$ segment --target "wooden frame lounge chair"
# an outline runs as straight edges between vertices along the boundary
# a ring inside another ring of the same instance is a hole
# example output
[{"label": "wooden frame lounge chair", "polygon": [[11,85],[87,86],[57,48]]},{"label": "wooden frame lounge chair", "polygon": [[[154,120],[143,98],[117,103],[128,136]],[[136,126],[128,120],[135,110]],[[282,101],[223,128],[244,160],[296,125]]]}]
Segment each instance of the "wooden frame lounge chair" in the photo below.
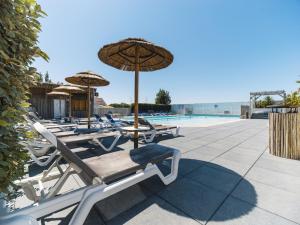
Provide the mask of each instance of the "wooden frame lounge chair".
[{"label": "wooden frame lounge chair", "polygon": [[[94,204],[112,195],[153,176],[158,175],[162,182],[167,185],[174,181],[177,177],[179,161],[181,156],[180,151],[168,147],[155,144],[150,144],[140,148],[129,151],[120,151],[106,154],[98,157],[94,157],[84,160],[82,160],[75,154],[63,143],[45,128],[41,126],[43,136],[50,142],[59,149],[61,155],[69,164],[69,166],[57,182],[43,198],[36,197],[38,203],[32,205],[0,217],[0,224],[12,225],[23,224],[30,224],[35,225],[39,223],[36,221],[40,218],[78,203],[78,206],[69,223],[71,225],[82,225]],[[80,178],[84,181],[87,186],[56,197],[56,195],[59,191],[69,176],[74,173],[78,174]],[[171,170],[169,174],[164,176],[156,164],[168,158],[172,158]]]},{"label": "wooden frame lounge chair", "polygon": [[[157,135],[168,134],[170,134],[174,136],[175,137],[177,137],[179,134],[180,127],[179,126],[175,126],[159,125],[152,124],[148,121],[143,118],[139,118],[138,120],[140,125],[147,126],[151,129],[149,131],[141,132],[140,133],[146,143],[148,143],[152,142]],[[173,131],[175,128],[175,134]]]}]

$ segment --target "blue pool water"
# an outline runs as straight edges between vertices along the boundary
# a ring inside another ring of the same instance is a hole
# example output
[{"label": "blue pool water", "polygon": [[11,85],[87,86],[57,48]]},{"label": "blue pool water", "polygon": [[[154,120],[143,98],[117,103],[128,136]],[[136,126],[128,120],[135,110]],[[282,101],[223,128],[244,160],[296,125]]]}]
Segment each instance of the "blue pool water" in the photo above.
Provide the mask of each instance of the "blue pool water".
[{"label": "blue pool water", "polygon": [[[180,115],[158,116],[144,116],[145,119],[154,124],[175,125],[179,125],[183,127],[205,127],[220,124],[231,122],[239,121],[240,120],[239,116],[233,115],[215,115],[203,114],[199,115],[195,114],[193,115]],[[127,120],[131,120],[134,118],[132,117],[126,117]]]}]

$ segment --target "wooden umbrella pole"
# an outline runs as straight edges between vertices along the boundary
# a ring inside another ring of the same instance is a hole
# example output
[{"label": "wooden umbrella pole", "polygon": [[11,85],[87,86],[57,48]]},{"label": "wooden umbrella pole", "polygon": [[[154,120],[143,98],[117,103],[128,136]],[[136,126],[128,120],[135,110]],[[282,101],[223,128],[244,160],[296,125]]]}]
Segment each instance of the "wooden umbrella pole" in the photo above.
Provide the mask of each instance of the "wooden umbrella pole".
[{"label": "wooden umbrella pole", "polygon": [[90,82],[88,79],[88,129],[90,129]]},{"label": "wooden umbrella pole", "polygon": [[61,97],[59,97],[59,102],[60,116],[60,121],[62,116],[61,107]]},{"label": "wooden umbrella pole", "polygon": [[[139,112],[138,107],[138,101],[139,83],[139,46],[137,45],[135,49],[135,82],[134,99],[134,128],[136,129],[138,128],[138,116]],[[134,148],[138,148],[138,132],[137,130],[134,133]]]},{"label": "wooden umbrella pole", "polygon": [[72,118],[71,111],[71,91],[69,94],[69,117],[71,123],[71,116]]}]

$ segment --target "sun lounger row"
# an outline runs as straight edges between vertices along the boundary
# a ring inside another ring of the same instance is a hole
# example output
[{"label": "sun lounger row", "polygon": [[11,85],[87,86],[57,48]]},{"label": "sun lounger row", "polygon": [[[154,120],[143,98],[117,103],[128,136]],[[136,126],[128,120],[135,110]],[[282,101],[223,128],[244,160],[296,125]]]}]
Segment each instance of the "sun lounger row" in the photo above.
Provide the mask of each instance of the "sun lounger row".
[{"label": "sun lounger row", "polygon": [[[22,183],[22,181],[17,184],[23,187],[27,197],[35,202],[35,204],[1,217],[0,224],[37,224],[38,219],[45,216],[75,204],[79,204],[71,219],[69,224],[83,224],[93,205],[99,201],[157,174],[162,181],[166,185],[175,180],[177,176],[180,157],[180,152],[175,149],[155,144],[150,144],[136,149],[113,152],[85,159],[82,159],[66,145],[70,137],[58,138],[39,122],[33,124],[34,129],[53,146],[54,146],[59,156],[52,164],[47,172],[43,174],[42,178],[36,179],[28,179]],[[86,185],[85,187],[69,192],[69,193],[57,196],[57,194],[64,185],[71,174],[77,174]],[[58,179],[54,186],[48,191],[43,188],[43,182],[52,179],[50,175],[50,170],[58,166],[58,160],[63,159],[67,161],[68,166],[64,171],[59,167],[59,173],[56,177]],[[169,158],[173,161],[169,175],[164,176],[156,165]],[[77,140],[89,139],[92,140],[99,135],[112,135],[108,133],[79,135]],[[41,194],[36,193],[33,184],[39,184]]]}]

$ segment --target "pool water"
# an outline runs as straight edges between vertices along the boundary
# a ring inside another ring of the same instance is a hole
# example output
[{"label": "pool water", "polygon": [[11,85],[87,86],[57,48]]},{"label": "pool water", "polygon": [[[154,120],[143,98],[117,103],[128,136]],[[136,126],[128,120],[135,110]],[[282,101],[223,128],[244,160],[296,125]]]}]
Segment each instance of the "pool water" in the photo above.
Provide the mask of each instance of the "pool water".
[{"label": "pool water", "polygon": [[[144,116],[143,118],[147,119],[150,123],[156,124],[171,125],[178,125],[184,127],[206,127],[214,125],[222,124],[232,122],[239,121],[240,117],[236,115],[212,115],[202,114],[200,115],[177,115],[155,116]],[[133,120],[133,117],[126,117],[127,120]]]}]

